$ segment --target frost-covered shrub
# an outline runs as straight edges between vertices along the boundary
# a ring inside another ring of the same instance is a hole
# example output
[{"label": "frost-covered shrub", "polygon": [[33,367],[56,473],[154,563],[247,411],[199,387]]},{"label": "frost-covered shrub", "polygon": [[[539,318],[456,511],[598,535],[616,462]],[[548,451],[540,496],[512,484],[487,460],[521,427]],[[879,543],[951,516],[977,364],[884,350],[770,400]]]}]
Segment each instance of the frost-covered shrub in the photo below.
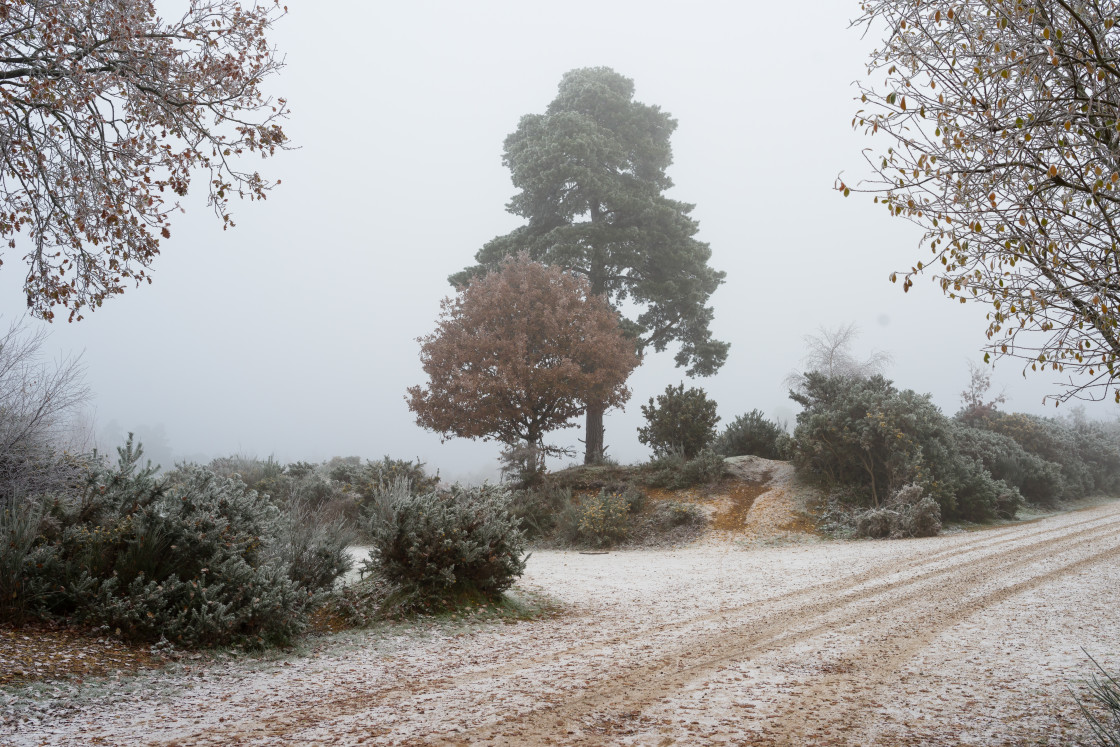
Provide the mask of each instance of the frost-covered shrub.
[{"label": "frost-covered shrub", "polygon": [[668,453],[650,462],[653,472],[648,481],[651,486],[673,489],[680,489],[717,482],[726,474],[726,464],[723,456],[710,449],[704,449],[692,459],[687,459],[680,453]]},{"label": "frost-covered shrub", "polygon": [[266,492],[270,481],[274,480],[284,474],[284,466],[270,456],[266,459],[261,459],[245,455],[236,454],[226,457],[219,457],[212,460],[206,467],[210,472],[223,477],[232,477],[236,476],[250,489]]},{"label": "frost-covered shrub", "polygon": [[[221,645],[231,643],[286,644],[305,627],[309,607],[316,598],[315,587],[334,582],[294,564],[292,548],[284,538],[281,511],[265,496],[247,488],[239,478],[219,476],[204,468],[187,464],[160,478],[152,467],[140,467],[142,450],[130,441],[118,451],[119,461],[115,467],[96,467],[79,494],[53,496],[45,503],[32,549],[46,553],[46,561],[26,570],[24,584],[48,583],[50,591],[36,602],[36,614],[66,616],[90,624],[110,626],[126,638],[156,640],[163,636],[181,646]],[[304,547],[313,555],[318,551],[312,542]],[[292,576],[305,576],[307,586]]]},{"label": "frost-covered shrub", "polygon": [[939,535],[942,527],[940,508],[939,504],[930,496],[924,496],[918,503],[914,504],[912,512],[908,517],[905,526],[910,535],[914,537],[927,537]]},{"label": "frost-covered shrub", "polygon": [[1057,493],[1042,501],[1044,505],[1055,500],[1081,498],[1096,491],[1109,492],[1120,486],[1120,447],[1114,434],[1098,424],[1085,422],[1069,425],[1054,419],[1020,413],[1006,413],[994,411],[968,421],[975,426],[1013,439],[1022,449],[1043,461],[1055,465],[1060,473],[1060,486]]},{"label": "frost-covered shrub", "polygon": [[571,507],[562,520],[565,538],[574,544],[596,547],[610,547],[625,539],[629,533],[630,525],[630,509],[628,500],[620,493],[601,490],[598,494],[583,497],[578,504]]},{"label": "frost-covered shrub", "polygon": [[441,603],[475,595],[495,598],[505,591],[525,569],[524,536],[509,511],[510,495],[504,488],[489,486],[465,488],[457,486],[450,491],[411,494],[402,480],[376,494],[369,511],[369,532],[373,549],[364,569],[401,586],[403,593],[421,604]]},{"label": "frost-covered shrub", "polygon": [[[830,377],[814,372],[805,375],[802,389],[790,395],[805,408],[798,414],[794,440],[794,462],[800,471],[872,508],[883,508],[891,495],[906,484],[916,483],[939,504],[942,517],[950,519],[984,520],[999,516],[1013,517],[1022,499],[1015,487],[993,478],[981,461],[960,449],[955,436],[957,426],[940,412],[927,395],[898,390],[880,375],[867,378]],[[868,528],[877,531],[878,523]]]},{"label": "frost-covered shrub", "polygon": [[281,513],[277,526],[275,551],[287,566],[289,577],[302,588],[315,591],[328,589],[352,567],[352,560],[346,548],[354,542],[355,534],[344,517],[332,514],[330,504],[320,504],[317,508],[314,500],[302,499],[297,492],[295,500],[291,501]]},{"label": "frost-covered shrub", "polygon": [[549,535],[557,526],[560,518],[571,504],[572,493],[570,488],[547,483],[533,487],[511,490],[510,513],[518,522],[527,539],[538,539]]},{"label": "frost-covered shrub", "polygon": [[638,437],[640,442],[649,446],[657,457],[680,451],[687,460],[693,458],[712,442],[716,434],[715,427],[719,420],[716,410],[716,403],[708,398],[703,389],[693,387],[685,390],[683,383],[676,387],[668,386],[663,394],[657,396],[656,401],[651,397],[648,404],[640,407],[648,425],[638,428]]},{"label": "frost-covered shrub", "polygon": [[757,409],[738,417],[721,432],[714,444],[714,450],[725,457],[753,455],[768,459],[783,459],[783,446],[788,437],[781,426],[765,417],[761,411]]},{"label": "frost-covered shrub", "polygon": [[997,432],[958,423],[954,431],[954,437],[961,452],[980,462],[993,478],[1017,489],[1025,500],[1036,505],[1050,505],[1061,498],[1065,490],[1061,467],[1025,450],[1012,438]]},{"label": "frost-covered shrub", "polygon": [[37,541],[44,516],[43,502],[39,497],[31,496],[10,503],[5,507],[0,507],[0,620],[20,619],[41,608],[55,589],[52,579],[39,569],[58,567],[58,549],[54,546]]},{"label": "frost-covered shrub", "polygon": [[878,538],[925,537],[934,536],[940,533],[942,524],[939,504],[930,496],[924,495],[921,486],[910,484],[901,488],[882,506],[857,513],[854,518],[854,534],[859,537]]}]

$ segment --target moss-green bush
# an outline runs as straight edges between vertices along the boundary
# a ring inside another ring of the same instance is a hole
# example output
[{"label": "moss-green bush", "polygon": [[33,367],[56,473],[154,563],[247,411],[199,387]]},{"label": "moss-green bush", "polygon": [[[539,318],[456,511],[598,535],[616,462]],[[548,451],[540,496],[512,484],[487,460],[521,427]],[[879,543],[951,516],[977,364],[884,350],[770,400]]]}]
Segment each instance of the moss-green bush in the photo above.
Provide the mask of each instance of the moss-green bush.
[{"label": "moss-green bush", "polygon": [[715,437],[719,418],[716,412],[716,403],[707,397],[703,389],[693,387],[685,390],[683,383],[675,387],[670,385],[666,388],[665,393],[650,399],[648,404],[640,407],[648,425],[638,428],[638,440],[652,449],[656,457],[675,453],[681,453],[685,459],[692,459],[710,444]]},{"label": "moss-green bush", "polygon": [[726,457],[746,455],[753,455],[768,459],[785,459],[785,448],[788,444],[788,436],[781,426],[765,417],[764,413],[757,409],[739,416],[726,427],[715,440],[713,450]]},{"label": "moss-green bush", "polygon": [[509,588],[525,567],[524,536],[510,512],[510,495],[504,488],[490,486],[466,488],[457,486],[449,491],[411,494],[403,480],[377,493],[368,513],[369,533],[373,549],[364,569],[399,585],[403,594],[419,606],[453,603],[458,599],[476,596],[495,598]]}]

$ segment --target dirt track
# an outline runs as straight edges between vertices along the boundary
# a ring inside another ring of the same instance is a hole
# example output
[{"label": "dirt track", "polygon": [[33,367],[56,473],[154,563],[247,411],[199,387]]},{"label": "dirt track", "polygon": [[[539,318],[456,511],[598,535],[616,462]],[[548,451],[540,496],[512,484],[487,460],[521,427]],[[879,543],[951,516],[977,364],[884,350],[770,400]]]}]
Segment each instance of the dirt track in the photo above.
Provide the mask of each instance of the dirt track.
[{"label": "dirt track", "polygon": [[972,744],[1071,743],[1085,734],[1068,688],[1089,673],[1083,647],[1110,669],[1120,669],[1120,503],[1015,526],[925,540],[819,544],[745,551],[728,544],[667,552],[541,553],[532,557],[523,585],[559,598],[568,611],[552,619],[506,626],[447,625],[427,630],[392,629],[253,671],[228,664],[179,677],[177,693],[157,677],[138,699],[88,705],[0,735],[19,744],[397,744]]}]

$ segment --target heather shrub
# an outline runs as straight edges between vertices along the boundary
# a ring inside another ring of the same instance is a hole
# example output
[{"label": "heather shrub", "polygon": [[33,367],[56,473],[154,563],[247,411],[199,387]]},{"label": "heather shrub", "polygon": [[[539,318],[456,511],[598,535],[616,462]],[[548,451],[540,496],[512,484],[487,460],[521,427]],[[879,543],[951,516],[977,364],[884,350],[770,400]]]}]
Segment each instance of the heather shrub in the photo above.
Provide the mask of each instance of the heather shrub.
[{"label": "heather shrub", "polygon": [[640,406],[648,425],[638,428],[639,441],[651,448],[657,457],[680,451],[686,460],[694,458],[714,440],[716,433],[715,427],[719,420],[716,411],[716,403],[708,398],[703,389],[693,387],[685,391],[683,383],[676,387],[668,386],[663,394],[649,400],[649,404]]},{"label": "heather shrub", "polygon": [[465,488],[458,485],[449,491],[412,494],[402,479],[375,494],[368,513],[368,529],[373,549],[364,569],[400,586],[402,595],[418,606],[449,603],[472,596],[497,597],[503,593],[525,569],[524,537],[515,518],[510,515],[510,495],[504,488],[491,486]]},{"label": "heather shrub", "polygon": [[726,457],[746,455],[753,455],[769,459],[780,459],[784,457],[783,446],[788,437],[781,426],[765,417],[761,411],[757,409],[739,416],[726,427],[715,440],[714,451]]}]

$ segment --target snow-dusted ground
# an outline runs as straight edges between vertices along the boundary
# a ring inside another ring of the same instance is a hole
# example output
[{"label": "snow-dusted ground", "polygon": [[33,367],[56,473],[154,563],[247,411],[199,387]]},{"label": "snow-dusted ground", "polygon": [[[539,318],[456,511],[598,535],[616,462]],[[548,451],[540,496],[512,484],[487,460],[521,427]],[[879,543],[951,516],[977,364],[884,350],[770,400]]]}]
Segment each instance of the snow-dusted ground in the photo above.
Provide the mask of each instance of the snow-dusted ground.
[{"label": "snow-dusted ground", "polygon": [[1068,685],[1077,689],[1090,670],[1084,648],[1111,670],[1120,670],[1120,506],[1114,503],[1024,524],[922,540],[812,544],[746,549],[733,543],[709,543],[674,551],[633,551],[596,555],[561,552],[535,552],[520,587],[552,596],[564,610],[553,618],[515,624],[405,624],[323,640],[313,652],[249,664],[237,661],[149,674],[78,697],[55,685],[31,701],[23,690],[0,693],[8,725],[0,727],[0,744],[65,744],[544,744],[1067,744],[1087,737]]}]

